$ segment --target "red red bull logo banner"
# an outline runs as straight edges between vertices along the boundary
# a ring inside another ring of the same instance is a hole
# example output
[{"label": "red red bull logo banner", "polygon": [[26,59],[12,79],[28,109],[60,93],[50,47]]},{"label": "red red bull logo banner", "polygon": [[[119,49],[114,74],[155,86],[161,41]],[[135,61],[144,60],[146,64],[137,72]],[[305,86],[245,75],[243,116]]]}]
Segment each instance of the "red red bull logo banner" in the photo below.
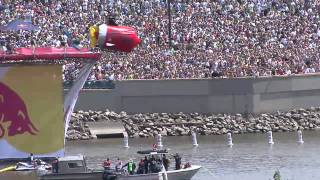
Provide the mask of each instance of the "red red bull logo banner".
[{"label": "red red bull logo banner", "polygon": [[64,118],[63,109],[62,74],[60,65],[38,65],[36,66],[18,66],[0,67],[0,159],[9,158],[26,158],[31,153],[41,156],[59,156],[63,155],[64,149]]}]

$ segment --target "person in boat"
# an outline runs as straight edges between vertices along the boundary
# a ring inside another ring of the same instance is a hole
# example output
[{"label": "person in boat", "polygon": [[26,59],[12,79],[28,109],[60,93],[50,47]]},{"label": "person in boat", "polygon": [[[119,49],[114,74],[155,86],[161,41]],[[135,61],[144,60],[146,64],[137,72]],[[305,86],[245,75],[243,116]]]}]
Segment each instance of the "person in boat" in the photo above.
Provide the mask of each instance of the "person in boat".
[{"label": "person in boat", "polygon": [[35,169],[36,165],[36,164],[33,153],[30,153],[29,160],[30,161],[30,165],[33,165]]},{"label": "person in boat", "polygon": [[150,172],[152,173],[156,173],[156,165],[157,163],[155,157],[152,155],[150,159]]},{"label": "person in boat", "polygon": [[107,160],[104,161],[103,166],[105,170],[110,170],[111,169],[111,165],[112,163],[110,159],[108,157]]},{"label": "person in boat", "polygon": [[162,171],[163,167],[163,163],[161,159],[159,159],[161,158],[157,159],[156,163],[156,167],[155,172],[157,173]]},{"label": "person in boat", "polygon": [[181,168],[181,158],[179,154],[177,152],[174,156],[175,162],[175,168],[176,170],[180,170]]},{"label": "person in boat", "polygon": [[54,173],[58,173],[58,160],[56,157],[52,163],[52,172]]},{"label": "person in boat", "polygon": [[30,153],[29,159],[31,164],[34,162],[34,157],[33,153]]},{"label": "person in boat", "polygon": [[42,163],[40,159],[36,159],[35,161],[37,166],[40,166]]},{"label": "person in boat", "polygon": [[144,174],[144,159],[141,159],[138,165],[137,174]]},{"label": "person in boat", "polygon": [[119,172],[123,164],[121,160],[120,159],[119,157],[117,160],[116,166],[115,164],[115,168],[116,172]]},{"label": "person in boat", "polygon": [[184,167],[184,169],[190,168],[191,167],[191,163],[189,162],[187,162]]},{"label": "person in boat", "polygon": [[168,170],[170,163],[169,159],[167,158],[165,154],[163,154],[163,158],[162,159],[163,165],[166,171],[168,171]]},{"label": "person in boat", "polygon": [[144,173],[147,174],[149,173],[149,166],[150,162],[147,157],[148,156],[145,156],[144,161]]},{"label": "person in boat", "polygon": [[130,175],[133,175],[135,171],[136,166],[132,159],[130,159],[128,163],[127,163],[121,168],[127,167],[127,170]]},{"label": "person in boat", "polygon": [[162,169],[162,162],[160,158],[158,159],[157,159],[153,157],[152,159],[151,157],[150,168],[150,172],[153,173],[157,173],[161,171]]}]

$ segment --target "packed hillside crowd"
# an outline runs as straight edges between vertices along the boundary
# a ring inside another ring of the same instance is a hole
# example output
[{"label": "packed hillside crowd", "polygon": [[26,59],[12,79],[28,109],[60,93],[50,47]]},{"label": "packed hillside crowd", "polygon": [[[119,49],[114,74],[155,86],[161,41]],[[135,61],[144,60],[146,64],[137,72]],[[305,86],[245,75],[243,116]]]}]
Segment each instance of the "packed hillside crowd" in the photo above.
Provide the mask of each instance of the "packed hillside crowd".
[{"label": "packed hillside crowd", "polygon": [[[89,79],[93,80],[108,79],[112,80],[133,79],[161,79],[194,78],[264,76],[298,74],[320,72],[319,40],[320,36],[320,1],[302,0],[171,0],[172,16],[172,48],[168,49],[168,25],[167,6],[165,0],[28,0],[0,0],[0,25],[3,25],[16,18],[29,18],[42,29],[37,32],[0,32],[0,40],[10,44],[12,48],[18,47],[39,46],[51,46],[58,47],[67,45],[71,41],[76,41],[85,47],[89,45],[88,28],[94,23],[106,21],[107,17],[111,16],[116,17],[117,24],[132,26],[137,30],[142,42],[139,47],[129,54],[104,52],[103,59],[95,67]],[[73,80],[82,64],[72,63],[64,65],[64,80]]]}]

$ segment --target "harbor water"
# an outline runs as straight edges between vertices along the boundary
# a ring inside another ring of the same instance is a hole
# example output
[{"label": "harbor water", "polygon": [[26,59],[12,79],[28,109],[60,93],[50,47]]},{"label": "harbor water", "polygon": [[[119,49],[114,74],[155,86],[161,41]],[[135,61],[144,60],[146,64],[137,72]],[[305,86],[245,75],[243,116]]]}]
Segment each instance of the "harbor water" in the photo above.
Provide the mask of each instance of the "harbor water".
[{"label": "harbor water", "polygon": [[[249,180],[271,180],[276,169],[280,171],[282,179],[295,180],[299,180],[303,179],[310,180],[316,180],[320,179],[320,131],[303,131],[303,144],[297,142],[297,132],[283,133],[273,133],[273,138],[274,144],[269,144],[267,134],[249,134],[233,135],[233,147],[228,146],[227,135],[215,136],[197,136],[199,146],[193,146],[191,136],[177,137],[162,137],[162,143],[164,148],[169,148],[171,153],[180,153],[183,158],[183,162],[190,162],[204,167],[197,174],[192,180],[238,180],[242,179]],[[123,148],[123,139],[100,139],[88,141],[77,141],[67,142],[66,149],[66,155],[82,154],[87,156],[88,166],[95,169],[102,168],[103,159],[110,158],[114,161],[119,157],[125,162],[132,157],[137,163],[139,159],[144,157],[135,154],[139,150],[151,149],[153,144],[157,142],[155,138],[138,138],[136,139],[129,139],[129,148]],[[174,167],[174,160],[171,158],[171,167]]]}]

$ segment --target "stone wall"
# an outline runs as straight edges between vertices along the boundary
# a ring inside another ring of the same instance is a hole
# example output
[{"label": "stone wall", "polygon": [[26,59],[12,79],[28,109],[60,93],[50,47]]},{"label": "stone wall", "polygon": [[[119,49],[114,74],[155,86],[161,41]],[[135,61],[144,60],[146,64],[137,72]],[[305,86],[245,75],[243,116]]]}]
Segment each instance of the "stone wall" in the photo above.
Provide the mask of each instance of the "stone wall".
[{"label": "stone wall", "polygon": [[85,140],[93,138],[90,133],[87,124],[88,122],[111,121],[118,121],[122,122],[127,132],[130,137],[153,137],[160,133],[164,136],[179,136],[190,135],[192,130],[201,135],[218,135],[227,133],[229,131],[235,134],[248,133],[264,133],[268,131],[279,132],[295,131],[299,128],[303,130],[312,130],[319,129],[320,125],[320,107],[315,108],[313,107],[308,109],[295,109],[285,112],[266,113],[258,115],[228,114],[210,114],[188,113],[150,113],[129,115],[124,112],[117,113],[108,110],[104,111],[78,111],[72,114],[71,124],[67,133],[67,140]]},{"label": "stone wall", "polygon": [[320,106],[320,75],[306,75],[302,76],[275,77],[253,78],[215,79],[166,80],[138,80],[122,81],[116,82],[116,88],[112,90],[83,90],[80,94],[75,110],[82,110],[86,111],[91,110],[102,111],[107,108],[116,112],[126,111],[128,114],[141,113],[176,113],[180,112],[189,113],[195,112],[200,113],[230,113],[234,114],[239,113],[251,113],[258,114],[268,112],[285,111],[296,108],[305,108],[313,106]]}]

